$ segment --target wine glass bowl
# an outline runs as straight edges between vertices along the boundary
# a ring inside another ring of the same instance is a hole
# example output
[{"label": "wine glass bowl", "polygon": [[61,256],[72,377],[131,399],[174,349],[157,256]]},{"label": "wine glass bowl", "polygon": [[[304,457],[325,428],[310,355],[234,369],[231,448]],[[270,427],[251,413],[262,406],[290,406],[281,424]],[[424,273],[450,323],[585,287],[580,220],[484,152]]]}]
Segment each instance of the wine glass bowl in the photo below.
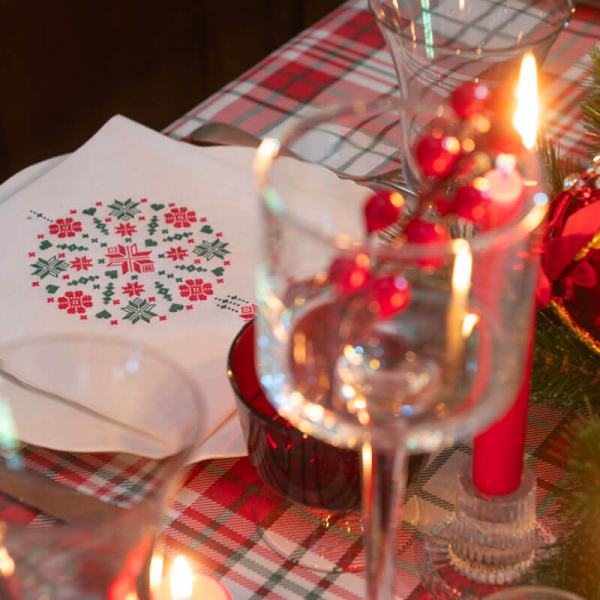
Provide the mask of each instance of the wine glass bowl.
[{"label": "wine glass bowl", "polygon": [[148,566],[165,505],[192,450],[205,433],[201,418],[203,405],[196,388],[186,373],[154,350],[129,340],[87,335],[58,335],[17,340],[0,346],[0,406],[3,413],[0,468],[1,585],[9,589],[11,598],[96,599],[110,598],[116,600],[136,594],[148,598]]},{"label": "wine glass bowl", "polygon": [[[471,224],[463,216],[441,214],[435,193],[438,188],[426,180],[419,199],[395,198],[400,217],[386,230],[373,233],[365,223],[365,210],[375,190],[338,180],[332,171],[285,158],[288,149],[315,163],[360,175],[374,175],[390,169],[399,160],[397,120],[408,101],[380,100],[331,108],[295,126],[278,140],[267,140],[256,154],[255,169],[264,210],[263,259],[256,276],[261,311],[257,321],[256,349],[260,383],[279,414],[303,433],[345,448],[360,449],[367,545],[367,587],[369,600],[387,598],[391,595],[391,565],[396,509],[406,452],[431,452],[482,429],[500,415],[515,395],[525,356],[537,274],[540,230],[548,202],[539,157],[519,143],[514,155],[500,153],[484,145],[493,138],[477,137],[478,150],[488,157],[484,173],[472,175],[490,201],[490,222],[479,220],[488,209],[477,207]],[[409,239],[409,226],[420,220],[453,233],[434,239]],[[454,114],[444,102],[432,111],[441,118]],[[499,125],[502,116],[494,112],[485,117]],[[516,188],[503,186],[517,176]],[[414,102],[410,108],[418,113],[422,104]]]}]

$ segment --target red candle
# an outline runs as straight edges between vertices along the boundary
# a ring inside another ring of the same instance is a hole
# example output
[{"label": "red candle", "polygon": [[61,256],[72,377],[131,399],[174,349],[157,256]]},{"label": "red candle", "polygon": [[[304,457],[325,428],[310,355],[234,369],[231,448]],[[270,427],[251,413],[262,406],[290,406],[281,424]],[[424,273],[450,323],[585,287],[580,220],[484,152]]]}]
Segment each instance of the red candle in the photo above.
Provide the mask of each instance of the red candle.
[{"label": "red candle", "polygon": [[522,476],[530,383],[533,353],[533,345],[535,325],[534,319],[531,334],[527,358],[521,385],[514,403],[506,414],[486,431],[475,438],[473,461],[473,482],[479,491],[486,494],[498,496],[509,494],[517,490],[520,485]]},{"label": "red candle", "polygon": [[[498,496],[509,494],[517,490],[520,485],[522,475],[533,347],[536,316],[532,316],[532,321],[528,351],[523,377],[518,393],[509,411],[486,431],[475,438],[473,461],[473,482],[479,491],[486,494]],[[489,213],[490,221],[494,227],[502,226],[516,218],[521,210],[523,201],[523,179],[515,166],[515,157],[511,155],[500,155],[499,168],[491,170],[485,176],[489,183],[492,191],[492,209]],[[494,295],[500,293],[495,285],[487,286],[487,293]],[[505,260],[500,252],[495,258],[501,265]]]},{"label": "red candle", "polygon": [[488,171],[484,176],[489,186],[490,201],[487,229],[493,229],[505,225],[518,217],[522,207],[523,180],[520,173],[515,167],[516,159],[515,155],[499,155],[497,162],[499,166]]},{"label": "red candle", "polygon": [[[532,314],[527,358],[520,387],[514,402],[507,414],[494,424],[485,432],[475,438],[472,481],[480,492],[496,496],[511,494],[519,488],[522,476],[530,383],[535,332],[535,315]],[[514,151],[509,144],[497,155],[495,168],[487,172],[485,177],[489,184],[496,212],[495,223],[490,223],[491,227],[503,225],[517,217],[521,209],[524,182],[516,166],[521,146],[518,142]],[[513,121],[515,129],[520,135],[524,147],[531,150],[535,144],[538,118],[537,85],[537,72],[533,55],[528,53],[523,57],[517,90],[518,106]],[[509,135],[503,139],[502,146],[513,136]],[[499,115],[502,108],[498,107]]]}]

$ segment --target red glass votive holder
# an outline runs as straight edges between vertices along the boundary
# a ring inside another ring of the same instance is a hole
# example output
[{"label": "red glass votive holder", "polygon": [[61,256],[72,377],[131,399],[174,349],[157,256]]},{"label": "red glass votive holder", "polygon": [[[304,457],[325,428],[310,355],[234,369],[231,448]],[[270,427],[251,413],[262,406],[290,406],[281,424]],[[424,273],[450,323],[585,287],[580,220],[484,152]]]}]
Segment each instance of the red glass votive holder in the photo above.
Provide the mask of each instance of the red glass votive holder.
[{"label": "red glass votive holder", "polygon": [[[275,508],[276,499],[269,498],[267,493],[257,497],[254,507],[254,518],[265,542],[280,555],[303,566],[320,571],[333,572],[360,569],[364,567],[364,551],[362,547],[361,488],[360,460],[358,451],[333,446],[299,431],[277,413],[262,391],[255,368],[255,343],[253,322],[248,322],[234,339],[228,358],[228,375],[235,394],[239,417],[246,439],[249,458],[263,484],[281,499],[279,508]],[[415,455],[408,460],[409,484],[416,479],[424,467],[427,459],[427,455]],[[412,526],[419,514],[417,510],[411,521]]]},{"label": "red glass votive holder", "polygon": [[239,416],[246,439],[249,459],[264,484],[288,500],[313,508],[334,511],[360,510],[361,501],[359,456],[356,451],[335,447],[301,432],[279,416],[262,391],[255,369],[254,328],[253,322],[248,322],[235,339],[230,351],[228,363],[228,374],[235,393]]}]

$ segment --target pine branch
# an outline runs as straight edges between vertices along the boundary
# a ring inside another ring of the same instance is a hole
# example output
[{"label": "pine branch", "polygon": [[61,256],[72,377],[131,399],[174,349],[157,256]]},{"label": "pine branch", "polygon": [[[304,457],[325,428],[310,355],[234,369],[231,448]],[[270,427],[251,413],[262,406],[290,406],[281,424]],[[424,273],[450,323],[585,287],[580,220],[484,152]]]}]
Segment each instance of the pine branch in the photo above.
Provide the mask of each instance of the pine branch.
[{"label": "pine branch", "polygon": [[577,338],[574,332],[563,324],[551,308],[547,307],[538,313],[536,328],[536,340],[531,388],[531,402],[548,404],[567,412],[589,412],[590,406],[595,414],[600,414],[600,355],[596,354]]},{"label": "pine branch", "polygon": [[592,156],[600,152],[600,48],[594,47],[589,53],[591,63],[587,70],[587,78],[584,82],[582,87],[587,91],[587,95],[582,104],[582,108],[584,115],[583,124],[586,132],[589,138],[587,146],[588,155]]},{"label": "pine branch", "polygon": [[[560,538],[553,546],[548,556],[537,563],[535,570],[535,583],[571,591],[589,600],[600,600],[600,545],[598,541],[600,529],[600,357],[579,340],[574,332],[563,323],[550,306],[538,312],[532,382],[532,401],[539,403],[546,403],[568,412],[579,413],[584,420],[577,420],[564,435],[564,443],[554,445],[565,455],[557,458],[567,463],[565,478],[568,484],[557,505],[556,516],[562,526]],[[582,105],[584,115],[583,124],[589,139],[587,151],[592,156],[600,151],[600,48],[593,48],[589,54],[591,62],[587,79],[583,86],[588,93]],[[563,178],[571,172],[581,172],[581,165],[571,159],[561,160],[559,149],[542,135],[540,149],[545,161],[554,196],[561,191]]]},{"label": "pine branch", "polygon": [[555,143],[547,136],[543,130],[540,135],[540,153],[546,169],[552,198],[562,191],[564,178],[573,173],[579,173],[584,169],[579,159],[575,160],[572,156],[561,158],[560,153],[560,145]]},{"label": "pine branch", "polygon": [[562,535],[558,542],[553,545],[550,555],[536,564],[536,583],[571,591],[589,600],[600,600],[600,579],[597,574],[600,563],[600,544],[598,544],[598,525],[600,521],[600,420],[594,418],[591,422],[576,424],[567,434],[567,455],[570,483],[559,501],[557,515],[561,525]]}]

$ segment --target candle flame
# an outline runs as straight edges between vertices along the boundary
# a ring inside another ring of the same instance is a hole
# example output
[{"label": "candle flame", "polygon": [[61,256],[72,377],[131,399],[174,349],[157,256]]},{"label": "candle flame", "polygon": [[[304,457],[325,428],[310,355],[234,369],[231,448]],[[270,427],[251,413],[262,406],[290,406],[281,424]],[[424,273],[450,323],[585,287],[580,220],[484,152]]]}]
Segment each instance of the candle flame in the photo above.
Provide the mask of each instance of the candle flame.
[{"label": "candle flame", "polygon": [[193,592],[193,578],[191,569],[187,561],[184,556],[179,555],[174,560],[171,572],[171,595],[173,600],[191,600]]},{"label": "candle flame", "polygon": [[0,547],[0,573],[5,577],[9,577],[13,575],[15,568],[15,564],[8,551],[5,547]]},{"label": "candle flame", "polygon": [[471,278],[473,258],[468,242],[463,239],[457,239],[453,241],[453,248],[456,256],[452,278],[452,286],[454,291],[462,295],[469,290]]},{"label": "candle flame", "polygon": [[468,338],[471,334],[474,328],[477,324],[479,320],[479,316],[473,313],[467,313],[464,319],[462,329],[462,333],[463,337]]},{"label": "candle flame", "polygon": [[157,553],[152,556],[150,567],[150,583],[151,589],[156,590],[161,585],[163,572],[164,558],[162,553]]},{"label": "candle flame", "polygon": [[362,462],[363,484],[363,492],[366,502],[370,501],[373,492],[372,487],[373,484],[371,480],[373,461],[373,450],[369,441],[364,441],[362,448]]},{"label": "candle flame", "polygon": [[537,133],[539,109],[538,105],[537,72],[535,59],[532,53],[526,53],[522,61],[517,90],[517,109],[514,116],[513,123],[516,129],[521,135],[524,146],[528,149],[532,149],[535,143]]},{"label": "candle flame", "polygon": [[270,160],[277,156],[279,152],[280,146],[280,141],[274,138],[265,138],[261,143],[258,148],[257,153],[257,159],[262,160]]}]

